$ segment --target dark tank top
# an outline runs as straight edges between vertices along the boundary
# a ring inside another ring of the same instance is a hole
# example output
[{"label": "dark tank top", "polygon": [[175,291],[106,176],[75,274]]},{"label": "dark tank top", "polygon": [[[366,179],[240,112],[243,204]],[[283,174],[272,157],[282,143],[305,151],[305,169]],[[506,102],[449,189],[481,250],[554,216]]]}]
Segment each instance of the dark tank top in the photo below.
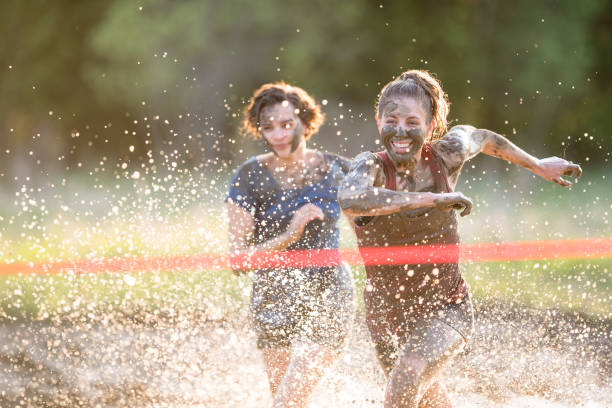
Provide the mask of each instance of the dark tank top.
[{"label": "dark tank top", "polygon": [[[394,327],[399,325],[408,318],[419,318],[449,302],[461,300],[468,292],[468,288],[460,273],[458,262],[439,264],[425,263],[421,264],[375,265],[366,266],[367,282],[364,294],[367,316],[372,330],[376,331],[395,332]],[[432,245],[459,245],[459,239],[455,210],[443,210],[428,207],[374,217],[361,217],[355,220],[355,230],[359,247],[386,247]],[[428,164],[434,179],[434,187],[422,191],[438,193],[451,192],[445,170],[430,144],[424,144],[422,158]],[[396,168],[384,151],[375,153],[382,161],[385,174],[385,188],[396,191]],[[380,324],[386,327],[375,327]]]}]

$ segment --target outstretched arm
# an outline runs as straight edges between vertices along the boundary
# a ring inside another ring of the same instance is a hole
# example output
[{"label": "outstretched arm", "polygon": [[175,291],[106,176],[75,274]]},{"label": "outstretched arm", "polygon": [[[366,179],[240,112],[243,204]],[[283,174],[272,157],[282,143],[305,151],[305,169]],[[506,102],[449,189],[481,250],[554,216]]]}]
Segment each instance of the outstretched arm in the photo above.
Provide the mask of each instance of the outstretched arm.
[{"label": "outstretched arm", "polygon": [[463,209],[461,216],[469,214],[472,206],[472,202],[460,193],[440,193],[395,191],[384,188],[384,172],[378,158],[372,153],[366,152],[358,155],[352,163],[348,173],[339,187],[338,198],[341,207],[346,214],[353,217],[385,215],[397,212],[424,207],[431,207]]},{"label": "outstretched arm", "polygon": [[560,176],[575,176],[580,177],[582,173],[580,166],[560,158],[554,157],[539,159],[529,154],[501,135],[487,129],[477,129],[471,126],[457,126],[452,128],[447,136],[446,144],[455,148],[445,150],[451,161],[466,161],[481,152],[511,162],[527,169],[545,179],[565,187],[573,185]]}]

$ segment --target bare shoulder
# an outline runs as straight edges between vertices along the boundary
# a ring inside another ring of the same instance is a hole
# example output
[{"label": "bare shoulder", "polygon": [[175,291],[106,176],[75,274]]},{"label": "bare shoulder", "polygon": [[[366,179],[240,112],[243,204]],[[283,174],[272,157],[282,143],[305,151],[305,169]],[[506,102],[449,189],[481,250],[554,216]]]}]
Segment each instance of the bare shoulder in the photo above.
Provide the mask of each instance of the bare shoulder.
[{"label": "bare shoulder", "polygon": [[336,153],[328,152],[327,151],[323,153],[324,160],[329,164],[336,165],[341,169],[343,174],[347,173],[351,164],[351,159]]},{"label": "bare shoulder", "polygon": [[360,153],[352,160],[351,167],[355,166],[355,164],[360,163],[364,163],[371,162],[370,165],[380,161],[380,159],[375,153],[368,151]]},{"label": "bare shoulder", "polygon": [[255,159],[261,164],[268,166],[271,164],[274,158],[274,154],[271,152],[267,152],[269,153],[265,153],[255,156]]},{"label": "bare shoulder", "polygon": [[345,181],[351,184],[361,184],[366,183],[372,185],[379,185],[384,184],[384,172],[382,168],[382,161],[376,154],[369,152],[363,152],[357,155],[351,162],[348,173],[345,179]]},{"label": "bare shoulder", "polygon": [[441,139],[434,143],[433,147],[436,152],[448,155],[456,154],[461,152],[466,149],[467,141],[474,131],[475,127],[468,125],[458,125],[451,128]]},{"label": "bare shoulder", "polygon": [[371,171],[382,167],[382,161],[375,153],[369,152],[363,152],[357,155],[352,161],[349,168],[349,172],[358,171],[370,173]]},{"label": "bare shoulder", "polygon": [[439,140],[433,143],[433,148],[437,155],[441,158],[450,175],[460,169],[464,162],[468,159],[469,145],[469,139],[475,128],[469,125],[458,125],[453,127]]}]

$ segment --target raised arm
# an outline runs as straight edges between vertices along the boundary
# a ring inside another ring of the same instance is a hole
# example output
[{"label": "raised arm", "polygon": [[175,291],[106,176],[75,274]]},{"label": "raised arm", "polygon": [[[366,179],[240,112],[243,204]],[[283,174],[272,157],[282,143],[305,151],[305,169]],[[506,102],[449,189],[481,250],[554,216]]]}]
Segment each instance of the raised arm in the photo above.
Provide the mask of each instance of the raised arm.
[{"label": "raised arm", "polygon": [[374,153],[365,152],[358,155],[352,162],[349,172],[339,187],[338,196],[339,204],[346,214],[353,217],[362,216],[373,216],[384,215],[407,210],[425,207],[433,207],[463,209],[461,216],[469,214],[472,206],[472,202],[460,193],[441,193],[395,191],[384,188],[384,173],[381,163]]},{"label": "raised arm", "polygon": [[462,163],[478,154],[482,153],[503,159],[518,165],[549,181],[554,182],[562,186],[567,187],[573,185],[560,176],[575,176],[580,177],[582,173],[580,166],[557,157],[551,157],[539,159],[529,154],[503,136],[489,130],[462,125],[453,127],[445,137],[440,141],[442,149],[440,149],[446,160],[452,163]]}]

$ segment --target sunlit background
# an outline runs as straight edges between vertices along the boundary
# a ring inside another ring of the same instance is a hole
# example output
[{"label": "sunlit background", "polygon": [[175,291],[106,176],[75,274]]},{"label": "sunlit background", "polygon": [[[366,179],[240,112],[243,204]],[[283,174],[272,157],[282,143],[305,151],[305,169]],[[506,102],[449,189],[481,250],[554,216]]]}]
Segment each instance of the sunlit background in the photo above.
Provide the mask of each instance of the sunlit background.
[{"label": "sunlit background", "polygon": [[[13,264],[223,253],[227,248],[224,196],[233,169],[246,158],[264,151],[263,144],[245,139],[240,133],[239,120],[252,91],[265,82],[283,80],[307,89],[321,105],[327,120],[311,145],[350,157],[364,150],[379,150],[373,105],[379,89],[401,71],[414,68],[431,70],[441,82],[451,101],[450,124],[468,124],[497,131],[537,157],[558,156],[581,164],[585,174],[570,190],[552,185],[511,164],[485,156],[467,162],[457,188],[476,203],[472,214],[461,222],[462,239],[466,243],[601,238],[612,237],[610,173],[612,142],[612,3],[605,0],[577,1],[318,1],[9,1],[0,2],[0,201],[0,263]],[[262,365],[248,323],[249,278],[204,270],[148,270],[119,275],[102,270],[94,274],[0,275],[0,406],[10,406],[267,406],[271,403]],[[444,378],[459,407],[602,406],[612,405],[610,327],[612,317],[611,258],[463,264],[463,271],[471,287],[477,311],[478,335],[468,352],[456,360]],[[359,302],[354,335],[345,356],[316,392],[312,406],[382,406],[383,379],[363,327],[363,308]],[[342,231],[342,247],[355,247],[355,239],[345,219]],[[353,269],[359,294],[364,282],[362,267]]]}]

